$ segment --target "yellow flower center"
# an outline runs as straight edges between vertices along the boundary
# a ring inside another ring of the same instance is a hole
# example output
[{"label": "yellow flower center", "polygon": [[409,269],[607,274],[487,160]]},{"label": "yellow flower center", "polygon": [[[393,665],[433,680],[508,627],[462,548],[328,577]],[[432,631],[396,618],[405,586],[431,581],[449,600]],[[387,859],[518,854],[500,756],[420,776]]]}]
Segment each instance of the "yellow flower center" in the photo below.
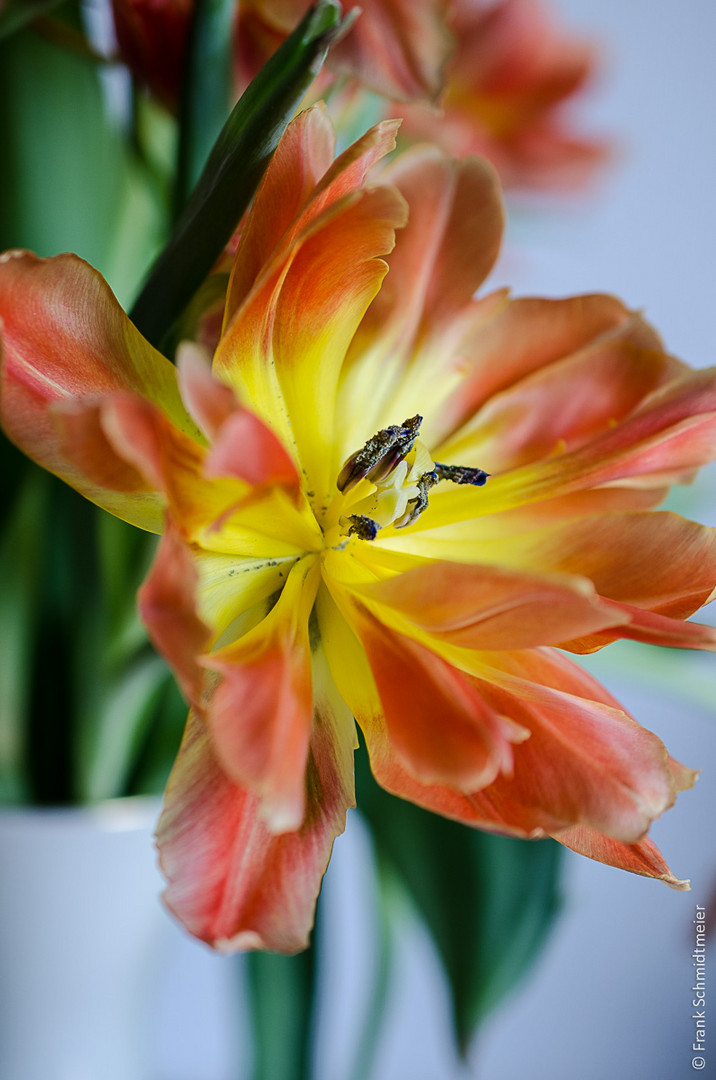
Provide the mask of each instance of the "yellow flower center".
[{"label": "yellow flower center", "polygon": [[428,491],[441,480],[446,479],[480,486],[485,483],[488,474],[481,469],[446,465],[435,462],[427,448],[417,437],[423,419],[420,414],[381,430],[346,460],[338,476],[336,485],[340,494],[335,499],[324,525],[325,546],[336,546],[352,536],[368,541],[375,540],[379,530],[387,527],[404,528],[416,520],[428,506]]}]

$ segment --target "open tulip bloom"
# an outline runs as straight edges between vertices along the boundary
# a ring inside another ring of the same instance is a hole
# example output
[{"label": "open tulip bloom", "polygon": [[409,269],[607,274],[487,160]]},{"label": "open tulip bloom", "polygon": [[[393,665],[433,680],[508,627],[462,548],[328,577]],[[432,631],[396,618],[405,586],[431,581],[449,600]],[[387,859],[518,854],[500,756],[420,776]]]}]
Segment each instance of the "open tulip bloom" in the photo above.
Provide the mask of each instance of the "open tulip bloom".
[{"label": "open tulip bloom", "polygon": [[192,933],[221,949],[262,948],[292,953],[306,946],[323,873],[354,797],[353,758],[359,726],[378,784],[400,797],[469,825],[517,837],[549,836],[592,858],[684,888],[646,835],[651,823],[695,777],[566,654],[591,652],[620,637],[673,647],[715,648],[716,630],[683,621],[708,600],[716,584],[715,531],[655,508],[673,482],[685,481],[716,452],[716,373],[692,370],[666,353],[653,329],[611,296],[511,300],[505,290],[474,299],[496,258],[502,231],[501,201],[493,170],[481,159],[449,160],[432,147],[417,147],[376,174],[375,165],[394,146],[395,122],[375,127],[334,162],[333,134],[322,107],[313,107],[289,126],[241,230],[213,365],[197,342],[180,345],[176,368],[141,337],[96,271],[71,254],[45,260],[11,251],[0,264],[3,425],[22,450],[115,516],[163,536],[139,600],[142,617],[191,704],[187,730],[168,786],[158,837],[168,905]]}]

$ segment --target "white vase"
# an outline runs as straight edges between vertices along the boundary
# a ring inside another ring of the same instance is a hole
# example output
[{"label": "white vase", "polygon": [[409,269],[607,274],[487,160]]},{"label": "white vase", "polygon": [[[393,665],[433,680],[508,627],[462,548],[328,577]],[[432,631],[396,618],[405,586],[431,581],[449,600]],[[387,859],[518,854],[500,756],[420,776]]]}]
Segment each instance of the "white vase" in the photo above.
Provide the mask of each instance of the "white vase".
[{"label": "white vase", "polygon": [[0,1076],[5,1080],[152,1080],[152,1022],[159,941],[166,919],[159,900],[160,883],[152,837],[160,803],[151,797],[116,800],[86,808],[8,808],[0,810]]}]

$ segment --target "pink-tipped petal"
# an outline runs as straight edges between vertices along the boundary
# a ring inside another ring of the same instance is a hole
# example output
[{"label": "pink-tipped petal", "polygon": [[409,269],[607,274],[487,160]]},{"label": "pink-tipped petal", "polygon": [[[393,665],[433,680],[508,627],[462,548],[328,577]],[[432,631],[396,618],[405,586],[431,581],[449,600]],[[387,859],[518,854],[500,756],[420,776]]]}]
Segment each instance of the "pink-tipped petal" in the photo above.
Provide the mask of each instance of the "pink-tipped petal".
[{"label": "pink-tipped petal", "polygon": [[288,640],[268,646],[255,660],[220,661],[206,658],[222,677],[208,710],[208,721],[216,754],[222,769],[233,782],[245,787],[260,797],[262,815],[271,832],[277,834],[296,830],[302,823],[305,811],[305,776],[313,711],[313,703],[309,656],[292,641]]},{"label": "pink-tipped petal", "polygon": [[493,317],[478,324],[468,349],[471,362],[464,381],[454,393],[441,416],[443,436],[456,429],[497,393],[517,384],[531,373],[548,370],[555,362],[602,342],[624,340],[638,348],[659,349],[660,342],[655,332],[636,315],[628,311],[618,299],[603,293],[562,299],[520,298],[495,308]]},{"label": "pink-tipped petal", "polygon": [[219,764],[233,782],[250,790],[261,799],[261,811],[272,833],[290,832],[300,827],[305,815],[305,779],[313,717],[313,697],[308,622],[318,582],[318,565],[306,558],[293,565],[281,594],[264,619],[233,643],[202,658],[202,664],[223,676],[207,707],[206,718]]},{"label": "pink-tipped petal", "polygon": [[[384,179],[394,185],[405,198],[409,208],[408,224],[400,233],[396,248],[388,257],[389,275],[359,328],[349,359],[352,364],[360,363],[361,354],[366,351],[374,365],[385,363],[408,365],[419,338],[420,347],[431,353],[431,367],[435,368],[436,352],[431,339],[455,333],[450,324],[474,306],[472,297],[489,272],[497,256],[503,228],[503,210],[497,177],[491,167],[479,158],[452,162],[433,147],[421,146],[402,155],[384,172]],[[443,371],[440,378],[444,381],[449,372]]]},{"label": "pink-tipped petal", "polygon": [[113,492],[85,474],[83,466],[65,458],[62,443],[62,426],[55,423],[55,409],[87,399],[93,405],[115,392],[128,392],[153,403],[190,436],[196,431],[179,398],[174,367],[147,343],[129,321],[101,276],[78,257],[67,254],[44,260],[25,252],[10,252],[0,257],[0,345],[2,356],[2,394],[0,408],[2,423],[8,435],[26,454],[112,513],[151,531],[160,531],[160,500]]},{"label": "pink-tipped petal", "polygon": [[352,778],[345,766],[351,745],[337,739],[332,716],[316,719],[306,777],[306,816],[299,830],[274,836],[265,824],[258,797],[233,783],[219,767],[206,726],[192,713],[167,790],[165,808],[157,829],[161,864],[168,883],[164,901],[191,933],[224,952],[258,948],[290,954],[306,948],[313,921],[315,905],[335,837],[344,830],[347,807],[354,805]]},{"label": "pink-tipped petal", "polygon": [[[391,628],[377,618],[354,597],[347,601],[347,609],[367,659],[370,671],[369,686],[374,686],[379,704],[377,708],[384,718],[387,735],[403,765],[424,785],[446,785],[460,792],[472,792],[491,783],[500,772],[510,773],[512,766],[512,744],[525,736],[525,731],[495,710],[478,694],[464,675],[428,648]],[[354,637],[351,652],[357,651]],[[347,700],[354,707],[352,695]],[[335,628],[326,632],[336,635]]]},{"label": "pink-tipped petal", "polygon": [[593,860],[643,876],[654,878],[663,882],[675,890],[686,891],[690,889],[689,881],[675,878],[656,845],[648,838],[633,844],[625,844],[585,827],[578,827],[555,833],[554,838],[570,849]]},{"label": "pink-tipped petal", "polygon": [[198,576],[191,550],[176,528],[170,525],[161,541],[148,576],[137,595],[140,613],[155,646],[171,666],[184,693],[194,707],[201,708],[206,673],[197,660],[206,649],[210,636],[209,629],[198,616],[196,592]]},{"label": "pink-tipped petal", "polygon": [[437,99],[443,83],[443,69],[449,53],[451,43],[445,23],[445,0],[361,0],[361,14],[353,30],[342,39],[329,55],[329,65],[339,72],[353,75],[385,97],[400,100],[420,98]]},{"label": "pink-tipped petal", "polygon": [[[107,501],[111,498],[108,492],[142,492],[147,494],[154,489],[153,493],[160,491],[163,484],[149,481],[147,470],[140,470],[117,451],[106,431],[106,418],[112,397],[99,401],[86,399],[64,402],[53,407],[53,415],[58,437],[57,444],[66,462],[75,465],[84,475],[87,481],[107,490]],[[145,403],[140,398],[134,398],[141,408]],[[155,473],[151,481],[158,480]]]},{"label": "pink-tipped petal", "polygon": [[491,656],[479,685],[485,699],[530,730],[530,737],[515,749],[514,776],[508,781],[499,778],[493,786],[528,806],[540,807],[568,824],[586,825],[627,844],[640,841],[652,821],[673,804],[678,787],[664,744],[630,717],[597,681],[557,651],[541,649]]},{"label": "pink-tipped petal", "polygon": [[224,422],[213,446],[206,458],[204,472],[208,477],[233,476],[254,485],[281,485],[298,492],[300,479],[293,462],[277,437],[257,416],[247,409],[237,406],[233,413]]},{"label": "pink-tipped petal", "polygon": [[[356,11],[357,17],[347,34],[331,48],[327,61],[327,69],[354,78],[383,96],[391,99],[436,98],[441,88],[443,70],[451,42],[445,23],[445,0],[364,0]],[[242,85],[249,81],[308,9],[310,0],[241,0],[237,37],[240,76]]]},{"label": "pink-tipped petal", "polygon": [[225,326],[229,322],[261,277],[271,276],[286,258],[299,237],[345,197],[361,189],[371,168],[395,146],[397,122],[385,121],[375,126],[349,147],[334,161],[335,136],[323,105],[319,103],[298,115],[288,127],[266,171],[243,229],[232,271],[226,301]]},{"label": "pink-tipped petal", "polygon": [[236,397],[231,388],[217,381],[211,374],[211,360],[203,348],[189,341],[184,341],[178,347],[176,361],[180,391],[189,414],[209,439],[214,439],[224,422],[237,407]]},{"label": "pink-tipped petal", "polygon": [[496,566],[435,562],[403,573],[367,587],[364,596],[396,611],[415,626],[451,644],[470,649],[519,649],[559,643],[569,638],[607,628],[628,620],[628,616],[600,602],[593,588],[585,579],[513,572]]}]

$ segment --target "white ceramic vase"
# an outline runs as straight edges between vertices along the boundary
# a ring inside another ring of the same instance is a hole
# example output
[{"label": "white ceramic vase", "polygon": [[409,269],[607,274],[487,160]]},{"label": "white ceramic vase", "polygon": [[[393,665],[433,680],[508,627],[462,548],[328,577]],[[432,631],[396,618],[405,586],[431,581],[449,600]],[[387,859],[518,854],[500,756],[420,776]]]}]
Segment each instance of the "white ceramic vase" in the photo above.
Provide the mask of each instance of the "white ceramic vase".
[{"label": "white ceramic vase", "polygon": [[5,1080],[153,1080],[152,1025],[159,945],[166,919],[159,902],[160,884],[152,836],[160,805],[154,798],[130,798],[86,808],[9,808],[0,810],[0,1076]]}]

